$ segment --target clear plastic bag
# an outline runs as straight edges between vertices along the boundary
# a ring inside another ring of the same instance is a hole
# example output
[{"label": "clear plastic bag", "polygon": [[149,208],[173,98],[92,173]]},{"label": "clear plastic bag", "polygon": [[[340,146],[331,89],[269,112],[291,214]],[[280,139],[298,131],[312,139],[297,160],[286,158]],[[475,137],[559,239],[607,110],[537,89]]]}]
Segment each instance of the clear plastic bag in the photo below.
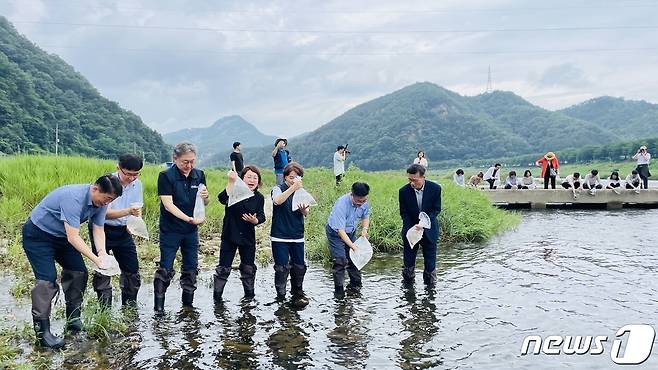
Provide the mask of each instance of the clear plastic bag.
[{"label": "clear plastic bag", "polygon": [[105,268],[101,269],[99,266],[94,264],[93,270],[103,275],[108,276],[112,276],[119,275],[121,272],[118,262],[114,256],[110,255],[106,255],[102,257],[103,262],[102,262]]},{"label": "clear plastic bag", "polygon": [[350,249],[349,254],[351,260],[355,267],[360,270],[369,262],[372,257],[373,253],[372,245],[365,237],[361,236],[354,243],[357,247],[357,253]]},{"label": "clear plastic bag", "polygon": [[237,177],[230,192],[226,192],[229,198],[227,206],[229,207],[239,202],[254,196],[254,193],[250,190],[246,184],[241,178]]},{"label": "clear plastic bag", "polygon": [[415,226],[413,226],[406,232],[406,237],[408,241],[411,248],[412,248],[422,239],[423,233],[423,229],[418,230]]},{"label": "clear plastic bag", "polygon": [[292,202],[292,211],[299,209],[299,204],[304,204],[310,206],[314,206],[318,204],[311,194],[306,191],[306,190],[302,188],[294,192]]},{"label": "clear plastic bag", "polygon": [[140,217],[130,215],[127,220],[126,226],[130,234],[149,240],[149,236],[147,228],[144,220]]},{"label": "clear plastic bag", "polygon": [[199,193],[207,188],[205,186],[204,184],[200,184],[198,187],[197,192],[194,210],[193,213],[193,218],[200,220],[205,220],[205,206],[204,202]]},{"label": "clear plastic bag", "polygon": [[424,212],[420,212],[419,217],[419,226],[420,224],[423,228],[427,229],[431,228],[431,221],[428,215]]}]

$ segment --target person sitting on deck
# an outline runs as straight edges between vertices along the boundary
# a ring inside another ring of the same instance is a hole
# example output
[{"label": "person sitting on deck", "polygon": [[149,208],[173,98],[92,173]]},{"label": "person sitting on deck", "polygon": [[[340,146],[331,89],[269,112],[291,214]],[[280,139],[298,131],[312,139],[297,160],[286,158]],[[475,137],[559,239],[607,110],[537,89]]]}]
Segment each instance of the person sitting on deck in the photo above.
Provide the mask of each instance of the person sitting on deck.
[{"label": "person sitting on deck", "polygon": [[594,169],[588,174],[585,177],[582,185],[583,189],[588,189],[592,190],[597,189],[601,189],[604,187],[603,186],[598,175],[598,170]]},{"label": "person sitting on deck", "polygon": [[522,187],[519,183],[517,176],[515,171],[510,171],[505,181],[504,189],[511,189],[513,188],[516,189],[521,189]]},{"label": "person sitting on deck", "polygon": [[639,190],[644,188],[643,185],[644,185],[638,171],[637,170],[633,170],[625,179],[626,183],[626,189],[630,189],[639,192]]},{"label": "person sitting on deck", "polygon": [[613,171],[609,177],[607,181],[607,184],[606,189],[613,189],[620,188],[621,184],[618,171]]},{"label": "person sitting on deck", "polygon": [[562,184],[563,188],[567,189],[571,189],[575,200],[577,197],[576,190],[580,188],[581,186],[581,182],[580,173],[576,172],[575,171],[572,175],[568,175],[565,179],[565,180]]},{"label": "person sitting on deck", "polygon": [[529,169],[525,170],[524,175],[521,180],[520,182],[522,190],[523,189],[534,189],[536,188],[536,184],[534,183],[534,179],[530,170]]}]

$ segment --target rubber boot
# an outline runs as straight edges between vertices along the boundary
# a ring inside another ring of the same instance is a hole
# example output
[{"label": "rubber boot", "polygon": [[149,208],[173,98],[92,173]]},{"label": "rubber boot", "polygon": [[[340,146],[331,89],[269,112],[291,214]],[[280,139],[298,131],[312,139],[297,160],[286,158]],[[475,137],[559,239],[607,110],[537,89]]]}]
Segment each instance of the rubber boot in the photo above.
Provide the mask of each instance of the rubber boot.
[{"label": "rubber boot", "polygon": [[362,278],[360,270],[353,264],[351,260],[349,260],[346,268],[349,278],[350,282],[347,288],[353,291],[360,291],[362,284]]},{"label": "rubber boot", "polygon": [[213,299],[216,303],[220,303],[222,301],[222,297],[224,289],[231,271],[230,267],[221,266],[217,266],[215,270],[214,278],[213,291]]},{"label": "rubber boot", "polygon": [[423,277],[424,285],[425,283],[428,287],[432,287],[436,285],[437,279],[436,270],[435,270],[431,272],[424,271],[423,273]]},{"label": "rubber boot", "polygon": [[99,304],[102,309],[110,309],[112,304],[112,294],[111,277],[103,275],[98,272],[94,271],[92,275],[92,286],[97,295],[98,300]]},{"label": "rubber boot", "polygon": [[86,289],[88,278],[88,273],[85,271],[75,271],[62,269],[61,281],[66,303],[66,315],[67,319],[66,330],[73,333],[76,333],[82,330],[83,326],[80,316],[84,292]]},{"label": "rubber boot", "polygon": [[256,265],[250,265],[240,264],[239,268],[241,275],[241,279],[244,291],[244,298],[253,298],[255,294],[254,285],[255,287],[255,277],[257,269]]},{"label": "rubber boot", "polygon": [[174,275],[174,271],[168,271],[163,268],[158,268],[154,275],[154,308],[155,312],[160,314],[164,313],[164,307],[165,297],[166,291],[169,286]]},{"label": "rubber boot", "polygon": [[37,340],[40,346],[54,349],[58,349],[64,347],[64,340],[52,334],[50,330],[50,317],[52,300],[59,291],[59,286],[55,283],[43,280],[37,280],[31,293],[33,324]]},{"label": "rubber boot", "polygon": [[346,258],[336,257],[338,258],[334,258],[332,269],[332,274],[334,282],[335,292],[337,294],[344,294],[344,284],[345,272],[346,266],[348,262]]},{"label": "rubber boot", "polygon": [[274,265],[275,274],[274,279],[274,283],[277,294],[277,300],[284,300],[286,295],[286,286],[290,269],[289,265],[278,265]]},{"label": "rubber boot", "polygon": [[194,293],[196,289],[198,270],[189,270],[187,271],[181,271],[181,277],[180,282],[182,290],[182,305],[185,306],[192,307],[194,298]]},{"label": "rubber boot", "polygon": [[412,267],[405,267],[402,269],[402,273],[403,283],[405,286],[409,286],[414,284],[415,280],[415,266],[410,266]]},{"label": "rubber boot", "polygon": [[303,290],[303,283],[305,274],[307,270],[307,266],[298,264],[293,264],[290,272],[291,276],[291,291],[293,299],[292,301],[293,305],[299,307],[303,307],[307,306],[309,302]]},{"label": "rubber boot", "polygon": [[120,276],[120,283],[122,306],[136,306],[137,302],[137,294],[141,285],[141,277],[139,273],[132,273],[122,272]]}]

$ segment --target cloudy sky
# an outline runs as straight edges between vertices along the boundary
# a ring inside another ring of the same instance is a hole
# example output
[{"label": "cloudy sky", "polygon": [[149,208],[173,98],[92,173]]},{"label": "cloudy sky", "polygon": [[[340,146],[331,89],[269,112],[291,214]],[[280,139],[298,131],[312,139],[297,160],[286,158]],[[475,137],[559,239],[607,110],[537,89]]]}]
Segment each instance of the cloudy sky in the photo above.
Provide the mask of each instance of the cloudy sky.
[{"label": "cloudy sky", "polygon": [[291,136],[317,128],[356,105],[419,81],[430,81],[464,95],[477,95],[485,90],[490,65],[494,89],[511,91],[546,109],[559,109],[603,94],[658,103],[658,2],[649,0],[580,0],[526,1],[515,0],[455,1],[374,0],[370,1],[299,1],[45,0],[0,0],[0,14],[8,18],[20,32],[48,52],[56,53],[85,76],[105,96],[140,115],[146,124],[164,134],[185,127],[206,127],[222,116],[239,114],[267,134]]}]

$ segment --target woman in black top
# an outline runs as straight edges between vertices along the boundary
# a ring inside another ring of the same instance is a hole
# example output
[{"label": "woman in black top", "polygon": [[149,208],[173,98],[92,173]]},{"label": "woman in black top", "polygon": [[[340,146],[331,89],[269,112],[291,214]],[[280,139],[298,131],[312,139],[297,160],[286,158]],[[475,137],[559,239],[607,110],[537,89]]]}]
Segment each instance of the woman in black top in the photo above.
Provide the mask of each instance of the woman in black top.
[{"label": "woman in black top", "polygon": [[[216,302],[221,301],[224,288],[231,270],[231,266],[237,249],[239,250],[241,262],[239,266],[245,297],[249,298],[254,296],[254,290],[255,274],[257,269],[255,262],[256,241],[255,236],[255,226],[265,222],[264,205],[264,196],[258,192],[258,188],[261,183],[261,177],[260,172],[256,166],[248,165],[240,172],[240,177],[250,190],[254,192],[254,196],[225,208],[221,237],[219,262],[214,277],[214,290],[213,297]],[[230,171],[226,188],[219,194],[218,199],[221,204],[227,205],[229,198],[227,192],[232,190],[238,175],[235,171]]]}]

